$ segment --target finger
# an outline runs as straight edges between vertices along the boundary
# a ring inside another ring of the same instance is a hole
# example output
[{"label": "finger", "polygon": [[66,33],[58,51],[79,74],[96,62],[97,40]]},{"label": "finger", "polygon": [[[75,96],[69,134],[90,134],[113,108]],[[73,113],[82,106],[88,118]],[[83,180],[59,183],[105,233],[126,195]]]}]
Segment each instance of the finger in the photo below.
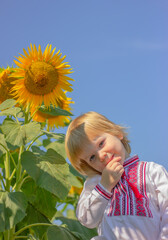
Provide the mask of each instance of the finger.
[{"label": "finger", "polygon": [[112,159],[113,162],[117,162],[121,160],[121,156],[117,156]]},{"label": "finger", "polygon": [[118,166],[117,166],[115,170],[116,172],[120,172],[121,173],[122,172],[123,174],[124,170],[124,169],[122,165]]},{"label": "finger", "polygon": [[116,162],[117,162],[121,161],[121,157],[120,156],[116,156],[118,157],[115,157],[106,164],[106,166],[109,165],[109,166]]},{"label": "finger", "polygon": [[116,161],[118,162],[113,162],[106,167],[109,169],[114,169],[115,170],[117,166],[122,166],[123,167],[123,165],[121,163],[121,162]]}]

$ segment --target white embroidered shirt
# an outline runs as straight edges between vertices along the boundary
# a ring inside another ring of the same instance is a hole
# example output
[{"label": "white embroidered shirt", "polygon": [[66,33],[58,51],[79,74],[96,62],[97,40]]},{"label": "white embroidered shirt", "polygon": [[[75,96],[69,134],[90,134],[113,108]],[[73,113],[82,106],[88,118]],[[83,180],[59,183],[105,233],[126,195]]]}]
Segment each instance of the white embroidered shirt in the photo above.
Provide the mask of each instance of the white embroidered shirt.
[{"label": "white embroidered shirt", "polygon": [[77,206],[77,217],[83,225],[89,228],[93,228],[97,227],[99,236],[92,239],[109,240],[168,240],[168,173],[161,165],[151,162],[141,162],[137,155],[124,161],[124,167],[125,171],[117,185],[113,188],[112,192],[107,191],[100,183],[101,176],[97,175],[92,178],[88,178],[86,181]]}]

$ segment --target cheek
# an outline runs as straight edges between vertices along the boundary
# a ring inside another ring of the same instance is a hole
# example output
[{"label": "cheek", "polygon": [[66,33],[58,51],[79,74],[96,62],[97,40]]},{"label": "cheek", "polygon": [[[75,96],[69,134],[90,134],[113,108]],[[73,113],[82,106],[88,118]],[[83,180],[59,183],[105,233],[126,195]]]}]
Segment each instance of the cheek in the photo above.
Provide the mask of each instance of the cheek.
[{"label": "cheek", "polygon": [[92,166],[95,170],[96,170],[100,172],[102,172],[104,168],[104,167],[101,163],[97,163]]},{"label": "cheek", "polygon": [[125,152],[125,150],[124,146],[120,140],[117,145],[118,146],[118,150],[121,152]]},{"label": "cheek", "polygon": [[104,165],[100,163],[99,168],[98,166],[98,171],[102,172],[104,170],[105,166]]}]

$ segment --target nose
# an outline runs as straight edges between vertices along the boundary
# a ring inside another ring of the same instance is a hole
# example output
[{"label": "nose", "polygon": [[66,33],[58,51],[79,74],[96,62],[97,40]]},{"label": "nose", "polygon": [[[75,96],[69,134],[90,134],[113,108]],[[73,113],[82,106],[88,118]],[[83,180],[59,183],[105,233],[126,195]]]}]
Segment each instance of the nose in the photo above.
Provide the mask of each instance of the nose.
[{"label": "nose", "polygon": [[99,151],[98,153],[100,161],[103,162],[107,157],[107,153],[102,151]]}]

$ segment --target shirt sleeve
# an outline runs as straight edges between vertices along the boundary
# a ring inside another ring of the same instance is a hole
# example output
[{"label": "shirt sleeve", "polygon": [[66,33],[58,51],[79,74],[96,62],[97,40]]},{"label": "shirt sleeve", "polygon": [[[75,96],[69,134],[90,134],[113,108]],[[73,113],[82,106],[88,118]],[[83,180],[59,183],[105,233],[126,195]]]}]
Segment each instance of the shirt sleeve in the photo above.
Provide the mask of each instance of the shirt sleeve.
[{"label": "shirt sleeve", "polygon": [[83,225],[89,228],[94,228],[98,226],[101,221],[106,207],[110,198],[111,198],[112,194],[112,193],[105,189],[100,183],[101,176],[97,175],[94,177],[86,180],[84,187],[78,202],[76,214],[78,219],[81,223]]},{"label": "shirt sleeve", "polygon": [[155,191],[157,195],[158,206],[160,211],[160,218],[161,222],[160,227],[160,233],[159,240],[164,240],[168,239],[168,173],[164,167],[160,165],[155,163],[151,163],[150,166],[149,172],[151,177],[151,180],[154,184]]}]

